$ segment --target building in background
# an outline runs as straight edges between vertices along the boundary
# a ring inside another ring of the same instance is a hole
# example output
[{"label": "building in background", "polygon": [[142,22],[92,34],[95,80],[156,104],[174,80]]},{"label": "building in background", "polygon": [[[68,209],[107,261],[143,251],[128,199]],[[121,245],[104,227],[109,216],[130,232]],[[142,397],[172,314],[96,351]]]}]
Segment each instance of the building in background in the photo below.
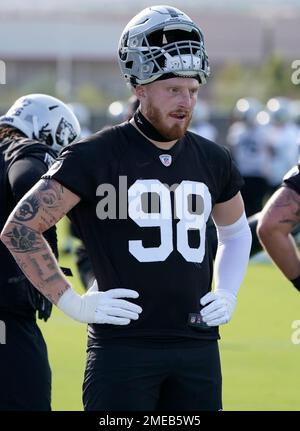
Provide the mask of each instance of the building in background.
[{"label": "building in background", "polygon": [[[11,0],[1,5],[0,26],[0,59],[6,63],[6,85],[0,85],[0,114],[20,94],[32,92],[46,92],[60,97],[68,102],[76,100],[87,104],[98,113],[92,118],[96,126],[104,122],[106,107],[114,100],[127,99],[130,93],[121,80],[116,55],[118,36],[125,24],[132,15],[149,5],[149,1],[141,0],[63,0],[46,0],[42,2],[34,0]],[[296,0],[253,0],[249,3],[242,0],[184,0],[185,10],[202,28],[205,34],[207,49],[211,63],[213,77],[224,64],[259,65],[271,54],[276,54],[288,62],[299,58],[298,30],[300,26],[300,2]],[[200,95],[205,99],[211,98],[216,80],[212,79]],[[174,0],[167,3],[173,6],[182,7],[183,0]],[[103,109],[103,118],[98,114]]]}]

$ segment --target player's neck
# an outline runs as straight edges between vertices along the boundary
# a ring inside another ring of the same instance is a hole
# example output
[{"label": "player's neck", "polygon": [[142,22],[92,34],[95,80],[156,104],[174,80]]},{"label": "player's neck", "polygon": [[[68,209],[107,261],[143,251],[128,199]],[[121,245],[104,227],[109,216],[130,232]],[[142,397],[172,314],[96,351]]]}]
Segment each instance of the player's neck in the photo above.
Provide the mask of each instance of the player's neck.
[{"label": "player's neck", "polygon": [[150,138],[139,129],[135,122],[133,118],[130,121],[130,122],[138,131],[138,132],[151,142],[153,144],[157,147],[164,150],[168,150],[172,148],[177,141],[177,140],[170,141],[166,142],[157,141]]}]

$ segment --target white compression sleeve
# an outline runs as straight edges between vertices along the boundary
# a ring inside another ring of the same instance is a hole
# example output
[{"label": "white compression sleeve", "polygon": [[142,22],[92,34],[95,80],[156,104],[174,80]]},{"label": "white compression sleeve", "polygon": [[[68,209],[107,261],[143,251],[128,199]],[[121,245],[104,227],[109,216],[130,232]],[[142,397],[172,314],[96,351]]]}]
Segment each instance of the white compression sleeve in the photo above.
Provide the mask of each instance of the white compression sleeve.
[{"label": "white compression sleeve", "polygon": [[248,265],[251,246],[251,232],[244,212],[241,217],[233,224],[224,226],[216,225],[218,238],[218,246],[214,268],[214,274],[215,290],[224,290],[236,296],[237,294],[243,279]]}]

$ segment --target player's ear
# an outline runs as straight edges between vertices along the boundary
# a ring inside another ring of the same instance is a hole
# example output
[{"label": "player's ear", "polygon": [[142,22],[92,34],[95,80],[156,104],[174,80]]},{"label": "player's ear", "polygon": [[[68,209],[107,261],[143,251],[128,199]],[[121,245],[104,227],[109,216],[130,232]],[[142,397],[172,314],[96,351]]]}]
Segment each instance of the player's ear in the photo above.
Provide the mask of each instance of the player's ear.
[{"label": "player's ear", "polygon": [[136,97],[140,100],[145,97],[145,86],[141,85],[137,85],[136,87],[135,85],[135,89],[134,87]]}]

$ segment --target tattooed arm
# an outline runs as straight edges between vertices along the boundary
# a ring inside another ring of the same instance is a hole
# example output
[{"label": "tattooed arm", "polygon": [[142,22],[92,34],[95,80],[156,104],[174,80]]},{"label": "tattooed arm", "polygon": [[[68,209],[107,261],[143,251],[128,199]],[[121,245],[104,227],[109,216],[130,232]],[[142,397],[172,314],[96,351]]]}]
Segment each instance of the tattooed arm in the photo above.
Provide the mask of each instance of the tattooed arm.
[{"label": "tattooed arm", "polygon": [[132,319],[136,320],[142,310],[139,306],[121,298],[137,298],[139,293],[128,289],[112,289],[105,292],[88,292],[84,295],[80,296],[73,290],[60,269],[57,261],[42,233],[59,221],[67,212],[79,202],[80,198],[55,180],[41,180],[23,197],[9,217],[4,227],[0,237],[11,253],[26,276],[39,291],[68,315],[76,320],[87,323],[107,323],[119,325],[127,325]]},{"label": "tattooed arm", "polygon": [[42,235],[42,233],[54,225],[74,206],[81,200],[81,199],[54,180],[41,180],[28,192],[18,204],[9,218],[1,234],[1,239],[5,244],[13,255],[18,264],[32,284],[52,302],[56,304],[60,297],[70,286],[67,280],[62,273],[52,252]]},{"label": "tattooed arm", "polygon": [[300,257],[295,242],[291,236],[291,232],[300,221],[300,195],[295,191],[287,187],[282,187],[274,193],[265,206],[261,214],[257,229],[257,233],[263,246],[278,267],[289,280],[293,280],[299,277],[300,273]]}]

